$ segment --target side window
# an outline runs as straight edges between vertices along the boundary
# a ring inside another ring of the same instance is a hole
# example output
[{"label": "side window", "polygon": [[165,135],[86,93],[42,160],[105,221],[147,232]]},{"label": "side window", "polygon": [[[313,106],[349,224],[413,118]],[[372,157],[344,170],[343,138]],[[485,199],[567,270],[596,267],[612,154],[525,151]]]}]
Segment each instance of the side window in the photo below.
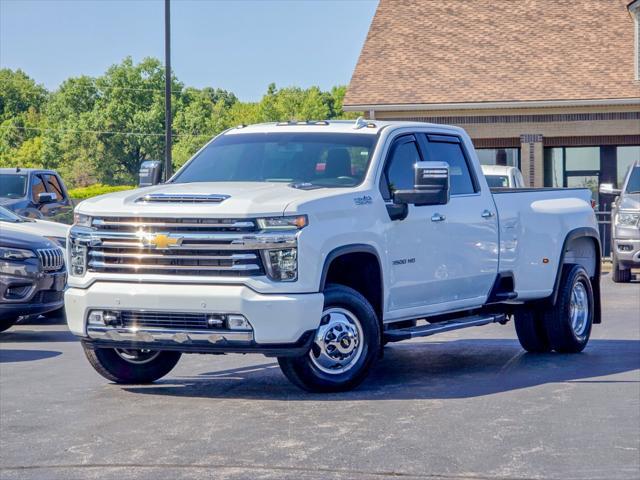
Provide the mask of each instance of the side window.
[{"label": "side window", "polygon": [[390,197],[396,190],[409,190],[414,188],[415,173],[414,165],[421,160],[417,144],[413,139],[403,138],[394,145],[386,169],[386,175]]},{"label": "side window", "polygon": [[54,193],[58,196],[58,200],[63,200],[63,195],[62,188],[56,176],[54,175],[45,175],[46,182],[46,186],[48,191]]},{"label": "side window", "polygon": [[38,201],[38,194],[46,191],[44,183],[40,175],[33,175],[31,183],[31,190],[32,200],[37,203]]},{"label": "side window", "polygon": [[475,193],[475,189],[468,165],[463,152],[461,144],[436,141],[426,142],[426,161],[440,161],[449,163],[450,173],[450,193],[454,195]]}]

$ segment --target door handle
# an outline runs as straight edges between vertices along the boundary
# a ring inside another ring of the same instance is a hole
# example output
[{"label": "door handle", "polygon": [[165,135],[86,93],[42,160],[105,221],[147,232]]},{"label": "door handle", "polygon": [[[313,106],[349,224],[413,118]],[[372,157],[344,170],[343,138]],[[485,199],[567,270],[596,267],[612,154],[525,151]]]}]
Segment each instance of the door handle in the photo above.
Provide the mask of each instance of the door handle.
[{"label": "door handle", "polygon": [[442,215],[438,213],[434,213],[431,218],[431,221],[434,222],[440,222],[445,220],[445,216]]},{"label": "door handle", "polygon": [[489,218],[493,217],[494,214],[490,211],[488,210],[484,210],[481,215],[484,218]]}]

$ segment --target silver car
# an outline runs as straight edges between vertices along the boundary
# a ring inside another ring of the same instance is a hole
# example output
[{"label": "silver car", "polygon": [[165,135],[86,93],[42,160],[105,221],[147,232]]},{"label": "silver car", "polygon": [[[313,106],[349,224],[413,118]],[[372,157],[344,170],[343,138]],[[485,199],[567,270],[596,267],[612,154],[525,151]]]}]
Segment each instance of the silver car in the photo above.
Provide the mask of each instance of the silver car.
[{"label": "silver car", "polygon": [[618,195],[612,206],[612,273],[613,282],[629,282],[631,278],[631,268],[640,268],[640,162],[637,162],[629,169],[621,189],[614,189],[612,184],[601,184],[600,193]]}]

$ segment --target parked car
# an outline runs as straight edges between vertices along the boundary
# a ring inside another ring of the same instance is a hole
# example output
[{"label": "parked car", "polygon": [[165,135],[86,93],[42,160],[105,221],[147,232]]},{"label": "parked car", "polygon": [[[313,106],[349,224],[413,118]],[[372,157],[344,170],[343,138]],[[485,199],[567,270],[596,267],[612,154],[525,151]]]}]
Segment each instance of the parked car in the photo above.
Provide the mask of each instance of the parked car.
[{"label": "parked car", "polygon": [[0,205],[24,217],[41,219],[46,218],[61,218],[72,210],[73,204],[69,197],[63,181],[55,171],[38,169],[0,168]]},{"label": "parked car", "polygon": [[587,345],[593,323],[600,323],[600,241],[589,189],[489,189],[470,138],[461,128],[423,123],[367,121],[359,118],[356,122],[305,122],[243,126],[220,134],[189,161],[165,184],[88,199],[77,206],[69,238],[70,274],[65,304],[69,329],[80,338],[88,359],[99,374],[116,383],[151,382],[169,373],[183,353],[259,353],[277,357],[282,371],[292,383],[311,391],[342,391],[360,384],[386,343],[513,319],[521,345],[530,352],[580,352]]},{"label": "parked car", "polygon": [[630,167],[620,189],[615,189],[612,184],[602,184],[599,191],[603,194],[618,195],[612,205],[611,213],[612,223],[611,233],[612,263],[612,278],[614,282],[630,282],[632,274],[631,268],[640,268],[640,161]]},{"label": "parked car", "polygon": [[482,165],[481,168],[489,187],[492,188],[524,188],[525,186],[524,180],[522,174],[518,168],[512,166],[490,165]]},{"label": "parked car", "polygon": [[43,314],[60,309],[64,306],[63,294],[66,282],[66,273],[63,250],[51,241],[43,237],[5,228],[4,224],[0,226],[0,332],[8,329],[22,317]]},{"label": "parked car", "polygon": [[22,217],[7,209],[0,206],[0,230],[5,231],[17,231],[42,236],[54,242],[64,250],[66,246],[66,239],[70,226],[61,223]]}]

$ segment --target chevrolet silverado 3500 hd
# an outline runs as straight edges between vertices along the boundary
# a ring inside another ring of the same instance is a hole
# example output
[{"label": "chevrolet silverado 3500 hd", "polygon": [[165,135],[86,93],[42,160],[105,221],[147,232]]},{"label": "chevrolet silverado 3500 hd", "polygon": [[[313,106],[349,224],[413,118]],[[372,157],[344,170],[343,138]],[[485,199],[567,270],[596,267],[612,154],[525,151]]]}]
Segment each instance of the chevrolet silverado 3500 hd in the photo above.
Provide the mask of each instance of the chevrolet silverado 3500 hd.
[{"label": "chevrolet silverado 3500 hd", "polygon": [[600,323],[600,241],[588,189],[488,189],[469,136],[460,128],[422,123],[368,121],[360,119],[354,122],[297,122],[243,126],[228,130],[210,141],[165,184],[93,198],[78,205],[68,241],[69,283],[65,298],[69,328],[80,338],[90,364],[108,380],[123,383],[151,382],[169,373],[183,353],[259,353],[277,357],[283,373],[295,384],[310,391],[338,391],[353,388],[364,378],[385,343],[513,319],[521,345],[530,352],[580,352],[587,344],[593,323]]}]

